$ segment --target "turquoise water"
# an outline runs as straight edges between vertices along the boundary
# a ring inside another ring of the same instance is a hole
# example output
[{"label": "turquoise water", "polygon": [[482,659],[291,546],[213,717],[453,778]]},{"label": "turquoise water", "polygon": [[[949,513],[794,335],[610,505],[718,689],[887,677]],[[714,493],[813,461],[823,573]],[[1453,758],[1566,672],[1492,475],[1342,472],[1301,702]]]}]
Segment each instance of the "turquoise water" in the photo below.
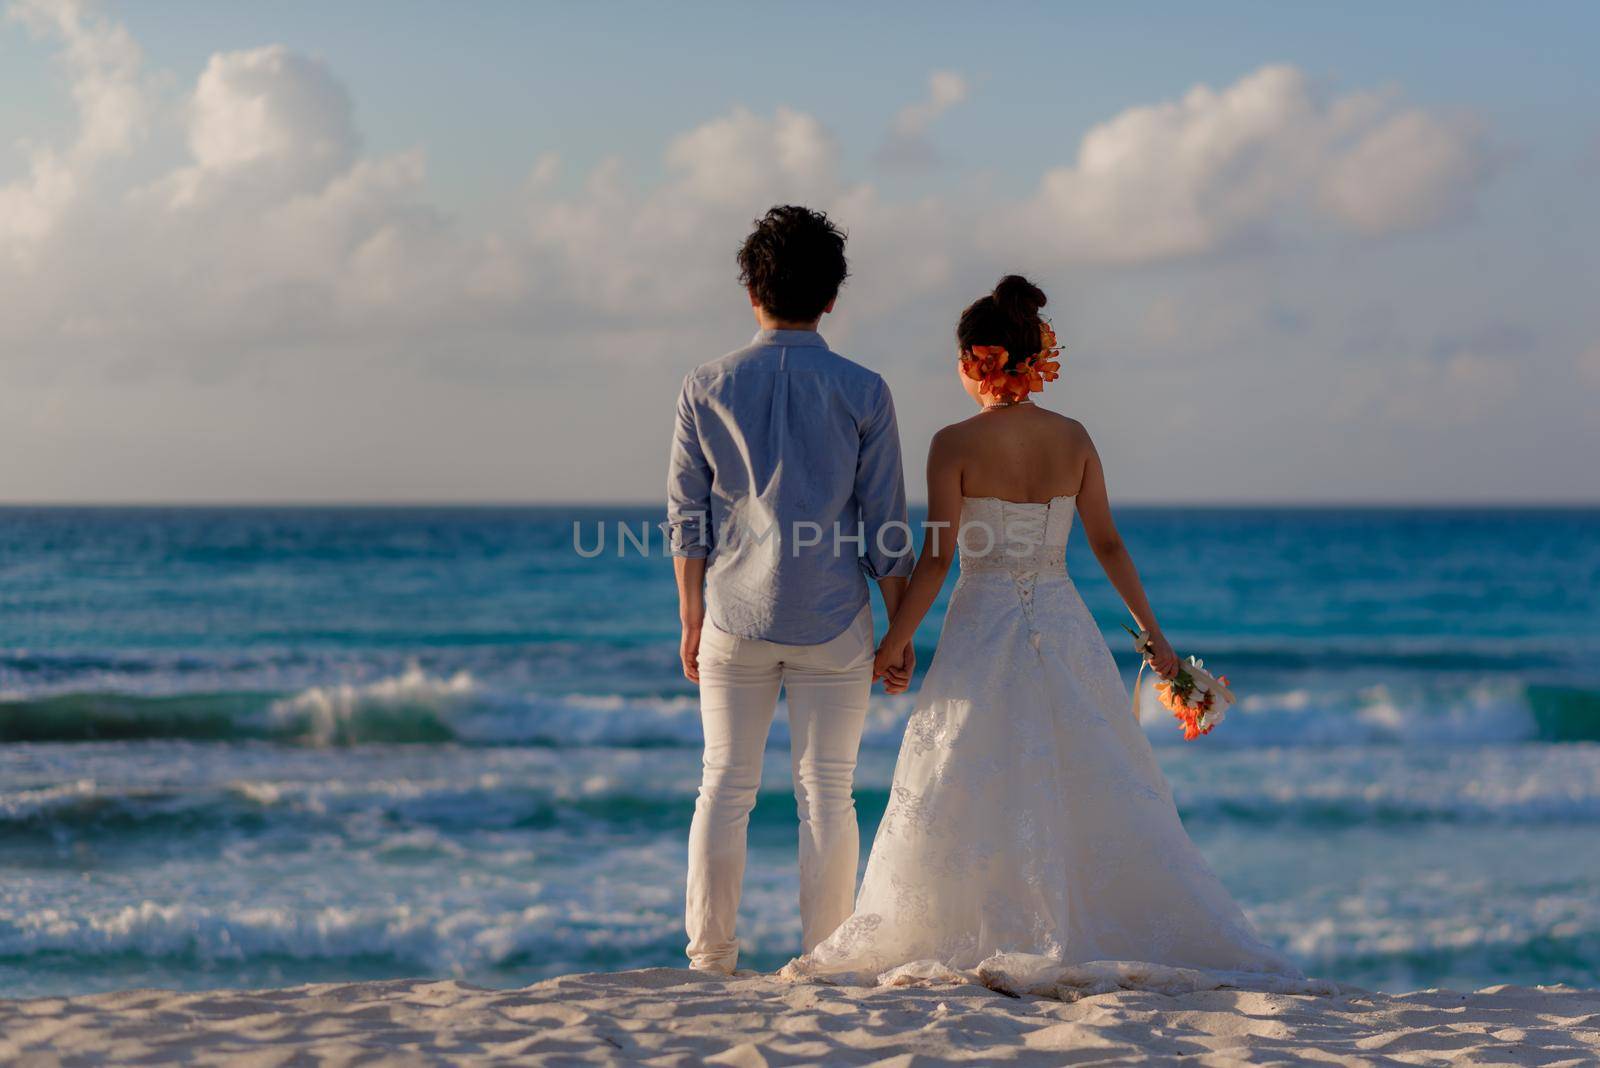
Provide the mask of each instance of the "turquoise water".
[{"label": "turquoise water", "polygon": [[[660,556],[616,555],[616,522],[637,530],[660,517],[656,508],[398,509],[10,509],[0,509],[0,994],[58,993],[146,985],[198,988],[405,975],[447,975],[504,987],[563,972],[680,963],[683,845],[698,776],[694,693],[678,674],[671,568]],[[1214,736],[1185,745],[1169,721],[1146,721],[1192,834],[1263,932],[1315,974],[1385,989],[1517,981],[1600,983],[1600,512],[1576,510],[1123,510],[1119,518],[1174,643],[1230,675],[1242,706]],[[742,924],[750,967],[775,967],[795,951],[794,824],[781,722],[755,818]],[[907,701],[875,696],[857,789],[867,839],[880,814]],[[1131,678],[1116,598],[1082,546],[1074,543],[1068,563]],[[608,552],[591,559],[574,552],[574,522],[587,549],[606,526]],[[926,665],[938,630],[934,617],[919,638]]]}]

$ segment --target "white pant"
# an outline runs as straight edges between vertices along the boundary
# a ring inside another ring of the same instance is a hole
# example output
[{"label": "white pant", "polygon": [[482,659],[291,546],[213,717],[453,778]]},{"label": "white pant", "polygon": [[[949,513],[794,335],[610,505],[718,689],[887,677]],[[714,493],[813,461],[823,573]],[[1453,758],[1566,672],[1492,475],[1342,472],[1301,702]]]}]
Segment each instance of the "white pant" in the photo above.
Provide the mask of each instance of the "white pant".
[{"label": "white pant", "polygon": [[852,912],[860,845],[851,783],[869,698],[873,649],[873,625],[869,606],[838,637],[818,645],[787,645],[733,636],[706,623],[699,653],[700,693],[705,745],[702,780],[689,837],[686,918],[691,968],[731,972],[738,957],[736,922],[745,863],[747,823],[759,789],[765,747],[781,684],[787,695],[794,788],[800,825],[799,866],[803,950],[808,951],[828,935]]}]

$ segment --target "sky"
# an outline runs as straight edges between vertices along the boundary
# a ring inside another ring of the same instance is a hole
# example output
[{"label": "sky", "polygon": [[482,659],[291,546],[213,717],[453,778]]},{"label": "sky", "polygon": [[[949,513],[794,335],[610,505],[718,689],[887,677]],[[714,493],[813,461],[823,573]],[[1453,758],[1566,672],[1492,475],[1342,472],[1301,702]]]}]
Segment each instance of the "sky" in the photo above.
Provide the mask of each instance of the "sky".
[{"label": "sky", "polygon": [[354,2],[98,4],[68,0],[0,0],[0,502],[647,502],[662,498],[675,392],[688,369],[745,343],[755,328],[732,258],[752,219],[778,201],[823,207],[849,230],[852,277],[821,331],[835,349],[881,372],[894,390],[914,501],[930,435],[972,411],[955,378],[954,319],[1004,273],[1021,270],[1044,288],[1065,357],[1041,402],[1082,420],[1098,442],[1113,498],[1132,502],[1600,503],[1600,64],[1600,7],[1590,4],[748,4]]}]

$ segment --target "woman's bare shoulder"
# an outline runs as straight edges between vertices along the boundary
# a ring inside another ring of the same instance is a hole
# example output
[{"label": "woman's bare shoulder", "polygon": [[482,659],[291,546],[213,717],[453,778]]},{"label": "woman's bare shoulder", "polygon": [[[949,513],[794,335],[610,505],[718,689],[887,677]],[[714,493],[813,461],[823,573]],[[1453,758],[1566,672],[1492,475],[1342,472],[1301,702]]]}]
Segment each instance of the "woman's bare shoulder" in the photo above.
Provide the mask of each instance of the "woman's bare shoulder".
[{"label": "woman's bare shoulder", "polygon": [[987,420],[981,412],[967,418],[947,425],[935,432],[932,440],[935,447],[948,447],[969,440],[982,433],[987,425],[992,426],[992,420]]},{"label": "woman's bare shoulder", "polygon": [[1071,443],[1091,444],[1092,440],[1085,425],[1075,418],[1047,409],[1039,409],[1052,433],[1058,434]]}]

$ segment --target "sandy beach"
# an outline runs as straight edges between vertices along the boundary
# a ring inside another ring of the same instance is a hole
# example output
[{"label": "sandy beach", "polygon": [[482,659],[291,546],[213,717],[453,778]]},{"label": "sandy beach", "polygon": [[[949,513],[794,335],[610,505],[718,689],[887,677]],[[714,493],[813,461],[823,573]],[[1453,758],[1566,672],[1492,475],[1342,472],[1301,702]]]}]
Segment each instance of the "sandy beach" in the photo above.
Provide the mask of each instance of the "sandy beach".
[{"label": "sandy beach", "polygon": [[1204,1065],[1297,1063],[1585,1065],[1600,1062],[1600,992],[1558,987],[1495,986],[1475,993],[1428,991],[1395,996],[1349,989],[1321,995],[1218,988],[1173,995],[1143,990],[1114,990],[1069,1001],[1004,993],[976,984],[866,988],[787,983],[754,974],[725,978],[663,968],[562,977],[515,990],[487,990],[455,981],[415,980],[311,985],[275,990],[183,993],[155,990],[0,1002],[0,1062],[27,1065],[215,1063],[250,1068],[281,1065],[568,1064],[689,1066],[838,1065],[1120,1064],[1177,1061]]}]

